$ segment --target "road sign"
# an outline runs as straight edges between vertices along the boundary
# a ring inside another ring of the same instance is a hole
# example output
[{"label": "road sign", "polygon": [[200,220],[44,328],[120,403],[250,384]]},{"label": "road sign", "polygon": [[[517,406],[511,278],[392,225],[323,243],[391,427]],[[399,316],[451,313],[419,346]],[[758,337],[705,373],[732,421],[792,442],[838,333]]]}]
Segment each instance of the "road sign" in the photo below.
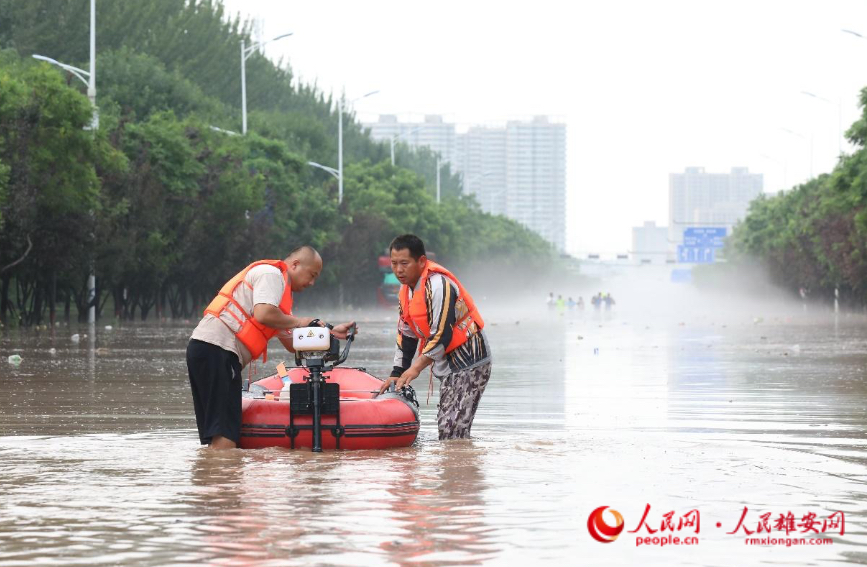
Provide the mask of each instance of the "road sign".
[{"label": "road sign", "polygon": [[715,253],[718,248],[706,247],[699,247],[678,245],[678,262],[683,263],[713,263],[715,260]]},{"label": "road sign", "polygon": [[683,233],[683,245],[689,247],[722,248],[724,244],[724,240],[727,234],[727,229],[724,227],[691,227],[685,229]]},{"label": "road sign", "polygon": [[714,263],[716,251],[723,247],[727,231],[726,227],[691,227],[685,229],[683,233],[683,244],[678,246],[677,253],[678,263]]}]

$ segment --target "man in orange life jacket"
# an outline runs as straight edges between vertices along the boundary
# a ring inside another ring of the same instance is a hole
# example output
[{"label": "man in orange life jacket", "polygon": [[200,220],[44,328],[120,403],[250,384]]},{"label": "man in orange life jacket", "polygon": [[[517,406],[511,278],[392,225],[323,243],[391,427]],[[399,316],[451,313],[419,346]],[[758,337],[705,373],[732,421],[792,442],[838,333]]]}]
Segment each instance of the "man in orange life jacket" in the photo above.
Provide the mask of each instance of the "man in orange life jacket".
[{"label": "man in orange life jacket", "polygon": [[[234,448],[239,444],[241,421],[241,372],[243,367],[261,356],[267,358],[267,343],[270,338],[277,337],[287,350],[293,351],[290,329],[309,326],[314,318],[292,316],[293,292],[300,292],[314,284],[322,269],[322,259],[316,250],[307,245],[294,250],[284,261],[266,260],[252,263],[226,284],[205,311],[205,315],[194,331],[187,349],[187,363],[200,441],[216,449]],[[332,333],[339,338],[344,338],[352,323],[335,326]]]},{"label": "man in orange life jacket", "polygon": [[437,421],[440,439],[463,438],[469,437],[474,415],[491,373],[491,357],[489,344],[483,330],[483,321],[471,297],[452,273],[427,258],[423,242],[415,235],[407,234],[394,239],[390,246],[392,268],[401,285],[397,344],[391,377],[383,383],[380,394],[394,382],[398,389],[410,383],[427,367],[433,365],[432,372],[441,382]]}]

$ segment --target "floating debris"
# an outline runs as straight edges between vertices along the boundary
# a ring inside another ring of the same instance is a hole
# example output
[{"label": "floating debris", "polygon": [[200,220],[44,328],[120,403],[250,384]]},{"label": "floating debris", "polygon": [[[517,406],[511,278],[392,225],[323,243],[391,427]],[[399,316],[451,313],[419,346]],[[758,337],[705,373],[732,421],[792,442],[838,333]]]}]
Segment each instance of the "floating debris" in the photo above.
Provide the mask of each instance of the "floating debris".
[{"label": "floating debris", "polygon": [[81,337],[80,336],[78,333],[71,335],[70,339],[72,342],[77,343],[79,342]]},{"label": "floating debris", "polygon": [[21,356],[17,354],[13,354],[8,357],[8,363],[11,364],[16,367],[20,365],[22,361],[23,360]]}]

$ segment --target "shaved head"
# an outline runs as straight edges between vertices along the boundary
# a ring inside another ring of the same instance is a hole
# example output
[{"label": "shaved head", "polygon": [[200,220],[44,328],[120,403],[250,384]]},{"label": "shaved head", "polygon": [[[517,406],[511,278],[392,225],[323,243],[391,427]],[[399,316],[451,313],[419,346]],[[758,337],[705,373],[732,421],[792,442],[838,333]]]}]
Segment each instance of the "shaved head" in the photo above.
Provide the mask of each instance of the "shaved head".
[{"label": "shaved head", "polygon": [[284,260],[288,267],[288,273],[293,292],[299,292],[313,285],[322,271],[323,263],[321,256],[312,246],[305,245],[299,247],[292,251],[288,257]]},{"label": "shaved head", "polygon": [[304,263],[313,262],[317,261],[321,264],[322,260],[320,254],[311,246],[307,245],[303,245],[291,251],[285,262],[289,265],[293,260],[297,259]]}]

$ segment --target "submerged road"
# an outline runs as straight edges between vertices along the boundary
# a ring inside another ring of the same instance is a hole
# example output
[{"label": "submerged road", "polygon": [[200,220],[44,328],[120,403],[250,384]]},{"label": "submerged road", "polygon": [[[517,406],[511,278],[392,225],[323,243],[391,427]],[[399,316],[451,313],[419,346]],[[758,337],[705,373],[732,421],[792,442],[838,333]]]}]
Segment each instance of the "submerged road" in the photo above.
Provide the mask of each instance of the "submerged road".
[{"label": "submerged road", "polygon": [[[543,306],[532,318],[502,313],[485,316],[495,358],[493,375],[478,412],[472,441],[436,441],[436,391],[426,407],[427,375],[414,382],[422,404],[422,431],[415,446],[398,450],[315,454],[274,449],[217,453],[198,448],[183,350],[192,325],[120,325],[88,334],[87,328],[0,333],[0,564],[243,565],[748,565],[762,563],[801,565],[867,563],[867,411],[867,325],[862,318],[802,317],[798,313],[762,318],[724,312],[661,320],[628,312],[545,311]],[[394,327],[391,312],[355,313],[362,331],[349,362],[383,376],[390,370]],[[614,509],[624,520],[616,541],[599,543],[588,530],[588,516],[602,506],[600,525],[617,530]],[[280,359],[275,348],[258,376],[269,373]],[[23,357],[19,367],[5,362],[15,352]]]}]

